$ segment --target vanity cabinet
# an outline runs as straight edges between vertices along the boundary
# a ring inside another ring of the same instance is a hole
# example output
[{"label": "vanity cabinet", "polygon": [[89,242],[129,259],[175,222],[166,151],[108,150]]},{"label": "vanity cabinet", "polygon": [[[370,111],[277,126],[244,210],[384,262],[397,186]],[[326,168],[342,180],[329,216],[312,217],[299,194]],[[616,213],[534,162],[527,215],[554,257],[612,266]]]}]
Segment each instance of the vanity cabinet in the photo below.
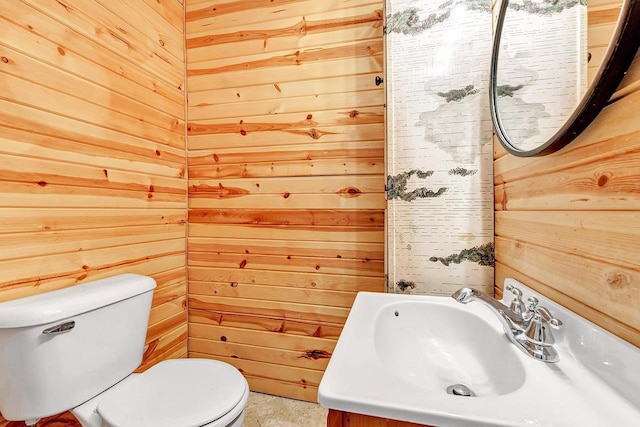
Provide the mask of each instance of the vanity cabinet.
[{"label": "vanity cabinet", "polygon": [[330,409],[327,418],[327,427],[434,427],[409,422],[393,420],[375,417],[353,413],[335,410]]}]

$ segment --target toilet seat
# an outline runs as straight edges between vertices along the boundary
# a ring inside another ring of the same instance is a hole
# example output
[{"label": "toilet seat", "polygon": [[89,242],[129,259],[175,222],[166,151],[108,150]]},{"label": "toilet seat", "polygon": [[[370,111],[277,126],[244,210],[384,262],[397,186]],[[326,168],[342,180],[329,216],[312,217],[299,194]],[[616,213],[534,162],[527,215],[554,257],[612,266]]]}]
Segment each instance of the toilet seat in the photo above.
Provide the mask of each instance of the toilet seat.
[{"label": "toilet seat", "polygon": [[247,382],[240,372],[232,366],[222,362],[208,359],[180,359],[163,361],[119,387],[98,403],[97,411],[104,421],[114,427],[200,427],[211,423],[233,410],[241,401],[247,392]]}]

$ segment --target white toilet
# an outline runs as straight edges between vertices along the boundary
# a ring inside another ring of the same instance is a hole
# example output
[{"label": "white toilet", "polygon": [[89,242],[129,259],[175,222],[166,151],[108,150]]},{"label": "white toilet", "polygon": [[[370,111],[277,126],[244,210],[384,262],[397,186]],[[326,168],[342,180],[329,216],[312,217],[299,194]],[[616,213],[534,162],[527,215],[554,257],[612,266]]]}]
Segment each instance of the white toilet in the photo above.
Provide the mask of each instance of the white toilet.
[{"label": "white toilet", "polygon": [[41,418],[70,410],[84,427],[242,427],[249,391],[247,381],[238,370],[226,363],[205,359],[185,359],[162,361],[141,374],[131,374],[141,364],[155,280],[137,274],[125,274],[0,304],[0,412],[7,420],[20,421],[32,426]]}]

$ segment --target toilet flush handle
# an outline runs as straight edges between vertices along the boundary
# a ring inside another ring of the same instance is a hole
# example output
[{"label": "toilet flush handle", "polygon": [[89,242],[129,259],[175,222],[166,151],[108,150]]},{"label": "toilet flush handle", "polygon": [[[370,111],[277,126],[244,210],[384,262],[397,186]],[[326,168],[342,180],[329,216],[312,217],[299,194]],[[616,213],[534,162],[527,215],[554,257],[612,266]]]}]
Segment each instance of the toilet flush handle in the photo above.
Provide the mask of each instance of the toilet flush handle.
[{"label": "toilet flush handle", "polygon": [[65,322],[60,324],[43,330],[42,333],[46,335],[53,335],[62,333],[67,332],[69,331],[75,327],[75,321],[68,321],[70,322]]}]

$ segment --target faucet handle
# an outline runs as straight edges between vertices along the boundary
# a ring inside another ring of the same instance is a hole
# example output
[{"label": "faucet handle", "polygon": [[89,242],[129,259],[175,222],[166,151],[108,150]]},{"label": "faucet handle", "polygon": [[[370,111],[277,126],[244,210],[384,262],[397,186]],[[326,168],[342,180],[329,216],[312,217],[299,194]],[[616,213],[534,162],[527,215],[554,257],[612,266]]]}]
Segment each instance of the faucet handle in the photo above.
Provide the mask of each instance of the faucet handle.
[{"label": "faucet handle", "polygon": [[514,297],[510,305],[510,309],[513,313],[518,314],[523,314],[526,310],[525,304],[522,300],[522,291],[518,288],[510,284],[505,287],[507,291],[512,293]]},{"label": "faucet handle", "polygon": [[564,323],[558,319],[554,318],[548,310],[544,307],[536,307],[534,312],[538,315],[547,323],[552,327],[557,330]]},{"label": "faucet handle", "polygon": [[562,324],[562,322],[552,316],[548,309],[544,307],[539,307],[537,298],[533,297],[529,297],[528,304],[527,319],[529,323],[524,332],[524,339],[530,343],[539,346],[549,346],[554,344],[555,340],[550,330],[547,329],[546,324],[557,330]]},{"label": "faucet handle", "polygon": [[560,320],[553,317],[547,308],[538,306],[539,300],[535,297],[532,296],[527,299],[527,316],[525,316],[527,320],[532,319],[536,321],[543,320],[555,329],[557,330],[563,324]]}]

